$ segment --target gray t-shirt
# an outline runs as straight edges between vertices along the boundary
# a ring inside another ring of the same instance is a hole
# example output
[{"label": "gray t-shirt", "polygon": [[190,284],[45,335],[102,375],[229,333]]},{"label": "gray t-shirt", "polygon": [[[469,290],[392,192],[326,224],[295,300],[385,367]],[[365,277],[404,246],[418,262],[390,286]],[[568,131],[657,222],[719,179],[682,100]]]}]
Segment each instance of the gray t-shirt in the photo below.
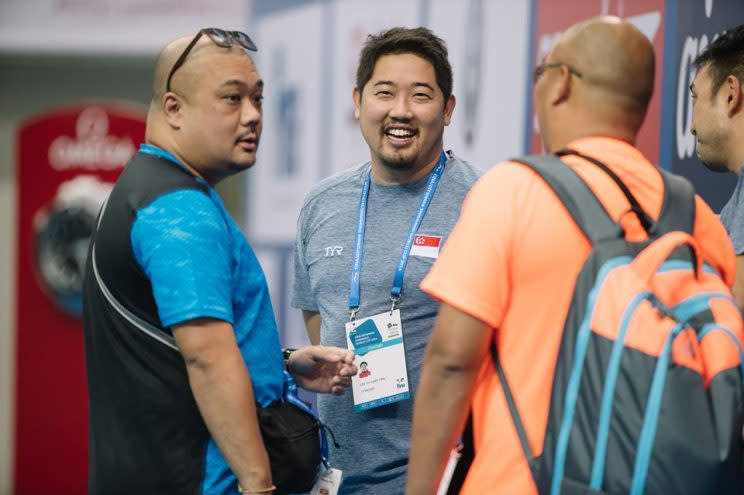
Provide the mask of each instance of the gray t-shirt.
[{"label": "gray t-shirt", "polygon": [[720,213],[720,219],[727,231],[733,243],[736,255],[744,254],[744,173],[738,177],[736,186],[730,199],[722,209]]},{"label": "gray t-shirt", "polygon": [[[424,353],[439,305],[419,289],[419,284],[434,262],[433,258],[411,254],[406,269],[400,306],[411,399],[361,412],[355,412],[351,390],[341,397],[318,395],[318,407],[321,418],[332,430],[341,446],[340,450],[331,447],[331,463],[343,471],[342,494],[386,494],[403,493],[410,441],[413,403]],[[292,305],[298,308],[319,312],[322,319],[321,344],[346,347],[345,325],[349,319],[348,303],[351,269],[360,197],[365,176],[371,165],[367,163],[324,180],[308,194],[298,220]],[[401,250],[427,184],[428,177],[411,184],[384,186],[371,181],[362,264],[359,319],[389,310],[393,277]],[[441,180],[417,234],[442,237],[441,247],[456,222],[466,193],[483,172],[450,154]]]}]

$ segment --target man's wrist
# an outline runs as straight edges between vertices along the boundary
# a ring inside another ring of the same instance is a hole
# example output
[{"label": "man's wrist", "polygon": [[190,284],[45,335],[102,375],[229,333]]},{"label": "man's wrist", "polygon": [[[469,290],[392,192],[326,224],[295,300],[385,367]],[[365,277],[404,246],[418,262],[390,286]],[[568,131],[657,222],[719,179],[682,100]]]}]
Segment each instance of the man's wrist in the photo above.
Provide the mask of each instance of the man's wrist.
[{"label": "man's wrist", "polygon": [[276,489],[275,485],[268,486],[264,488],[252,489],[247,488],[243,488],[239,482],[238,485],[238,492],[241,494],[251,495],[256,494],[269,494],[273,493]]},{"label": "man's wrist", "polygon": [[285,368],[286,370],[291,372],[290,367],[289,369],[289,365],[290,355],[298,349],[292,348],[284,348],[283,347],[282,352]]}]

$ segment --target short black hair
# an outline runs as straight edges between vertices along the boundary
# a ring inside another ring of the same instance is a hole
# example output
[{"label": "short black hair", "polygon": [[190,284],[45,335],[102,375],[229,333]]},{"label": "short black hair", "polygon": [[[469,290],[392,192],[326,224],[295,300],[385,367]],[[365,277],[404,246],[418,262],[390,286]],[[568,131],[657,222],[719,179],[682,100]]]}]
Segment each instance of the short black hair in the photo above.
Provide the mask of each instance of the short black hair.
[{"label": "short black hair", "polygon": [[712,82],[712,95],[716,94],[730,74],[736,77],[744,85],[744,24],[726,31],[716,39],[701,52],[692,64],[698,71],[708,65]]},{"label": "short black hair", "polygon": [[375,34],[368,36],[361,52],[356,77],[356,85],[361,93],[371,78],[378,60],[383,55],[410,53],[422,57],[431,63],[434,69],[437,84],[443,93],[446,102],[452,93],[453,81],[452,71],[445,42],[430,30],[424,27],[411,28],[395,27]]}]

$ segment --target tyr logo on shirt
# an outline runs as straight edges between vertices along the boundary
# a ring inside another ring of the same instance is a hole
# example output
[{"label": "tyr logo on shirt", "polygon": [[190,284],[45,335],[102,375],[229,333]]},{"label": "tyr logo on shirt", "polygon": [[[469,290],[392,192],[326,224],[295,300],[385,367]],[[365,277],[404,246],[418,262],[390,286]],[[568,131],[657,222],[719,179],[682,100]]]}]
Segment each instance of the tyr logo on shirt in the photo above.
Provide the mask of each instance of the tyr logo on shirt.
[{"label": "tyr logo on shirt", "polygon": [[436,258],[438,257],[441,241],[441,236],[425,235],[416,235],[409,255],[432,258]]},{"label": "tyr logo on shirt", "polygon": [[342,254],[343,250],[343,246],[329,246],[325,248],[325,257],[328,257],[339,256]]}]

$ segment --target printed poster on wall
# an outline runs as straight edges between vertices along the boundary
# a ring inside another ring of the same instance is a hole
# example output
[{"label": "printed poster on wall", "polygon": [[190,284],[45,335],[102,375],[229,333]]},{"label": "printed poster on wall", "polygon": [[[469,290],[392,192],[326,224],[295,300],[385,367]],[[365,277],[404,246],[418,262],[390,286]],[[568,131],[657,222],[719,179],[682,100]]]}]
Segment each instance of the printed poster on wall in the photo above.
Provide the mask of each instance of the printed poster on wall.
[{"label": "printed poster on wall", "polygon": [[15,360],[15,430],[14,481],[16,493],[86,493],[87,487],[88,446],[87,441],[87,397],[81,313],[82,307],[82,279],[89,241],[100,206],[108,195],[122,168],[144,139],[145,115],[139,108],[99,103],[46,111],[31,118],[21,125],[17,135],[18,211],[16,347]]},{"label": "printed poster on wall", "polygon": [[318,168],[321,138],[329,130],[318,125],[323,93],[321,86],[322,70],[321,35],[324,22],[322,5],[311,3],[299,7],[279,10],[256,20],[256,43],[259,49],[256,58],[259,72],[267,83],[264,92],[264,125],[256,165],[247,172],[250,176],[248,233],[251,240],[276,243],[293,242],[297,217],[305,195],[320,178]]},{"label": "printed poster on wall", "polygon": [[396,26],[414,27],[420,25],[418,1],[384,0],[372,2],[363,0],[335,1],[332,17],[334,27],[331,57],[333,90],[328,93],[328,101],[331,118],[330,148],[328,154],[331,166],[326,173],[332,174],[368,161],[370,154],[369,149],[361,134],[358,121],[355,119],[352,93],[356,83],[356,73],[361,49],[369,34],[375,34],[384,29]]},{"label": "printed poster on wall", "polygon": [[431,0],[427,23],[432,30],[446,41],[454,78],[453,93],[456,97],[456,105],[451,124],[445,129],[444,140],[446,148],[473,164],[485,169],[507,158],[521,154],[523,130],[525,121],[525,100],[530,90],[525,65],[528,58],[528,35],[530,2],[496,2],[484,0],[465,0],[458,2],[443,0]]}]

